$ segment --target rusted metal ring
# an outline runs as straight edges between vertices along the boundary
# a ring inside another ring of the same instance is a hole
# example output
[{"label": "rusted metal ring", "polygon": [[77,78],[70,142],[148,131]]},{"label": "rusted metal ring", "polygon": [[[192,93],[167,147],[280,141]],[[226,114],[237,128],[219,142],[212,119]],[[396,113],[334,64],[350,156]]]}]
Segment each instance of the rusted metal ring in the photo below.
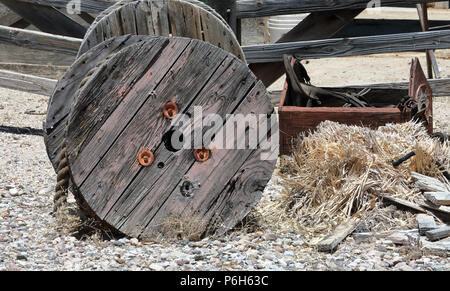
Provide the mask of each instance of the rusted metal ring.
[{"label": "rusted metal ring", "polygon": [[144,149],[140,151],[138,155],[138,161],[141,166],[146,167],[150,166],[153,163],[154,159],[154,155],[151,151],[147,149]]},{"label": "rusted metal ring", "polygon": [[163,109],[163,115],[168,119],[174,119],[179,112],[178,106],[172,101],[165,104],[165,105]]},{"label": "rusted metal ring", "polygon": [[202,149],[198,149],[194,150],[194,155],[195,159],[199,162],[205,162],[209,159],[211,154],[210,150],[203,147]]}]

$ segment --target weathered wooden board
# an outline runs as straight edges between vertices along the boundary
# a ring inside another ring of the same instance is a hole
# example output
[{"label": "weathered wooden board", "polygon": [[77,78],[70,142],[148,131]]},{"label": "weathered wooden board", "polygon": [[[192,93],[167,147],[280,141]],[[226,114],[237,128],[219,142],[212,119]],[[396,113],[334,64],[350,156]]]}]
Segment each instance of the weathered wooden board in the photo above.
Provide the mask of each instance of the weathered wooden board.
[{"label": "weathered wooden board", "polygon": [[[0,70],[12,71],[18,73],[40,77],[54,80],[55,87],[58,80],[63,76],[68,68],[68,66],[63,66],[41,65],[32,64],[14,63],[0,62]],[[54,88],[51,89],[49,88],[50,96],[53,92]]]},{"label": "weathered wooden board", "polygon": [[66,120],[70,110],[70,107],[74,100],[83,80],[85,79],[89,72],[111,55],[130,45],[140,41],[146,37],[142,36],[123,36],[115,39],[110,39],[95,47],[85,54],[78,58],[74,64],[69,68],[61,79],[57,84],[51,97],[48,105],[46,122],[44,127],[45,131],[44,138],[48,155],[56,171],[59,162],[58,158],[64,134],[64,130],[66,125]]},{"label": "weathered wooden board", "polygon": [[351,218],[338,226],[333,232],[318,243],[317,246],[318,251],[325,252],[333,252],[341,242],[355,230],[358,224],[359,220],[356,218]]},{"label": "weathered wooden board", "polygon": [[425,192],[446,192],[450,191],[450,187],[443,183],[439,180],[435,178],[430,177],[417,173],[413,172],[412,171],[411,176],[415,182],[416,186],[421,190]]},{"label": "weathered wooden board", "polygon": [[433,230],[437,228],[435,220],[432,216],[424,214],[418,214],[416,218],[417,218],[417,222],[420,236],[421,235],[425,235],[427,231]]},{"label": "weathered wooden board", "polygon": [[29,23],[33,25],[43,32],[71,37],[82,38],[86,32],[86,28],[74,21],[70,18],[53,7],[45,6],[35,3],[28,3],[12,0],[0,0],[7,7],[19,15]]},{"label": "weathered wooden board", "polygon": [[79,51],[79,55],[85,52],[90,48],[103,41],[109,38],[127,34],[138,34],[162,36],[180,36],[203,40],[231,52],[239,58],[245,61],[243,52],[231,29],[220,16],[206,5],[194,0],[160,0],[132,1],[126,0],[113,6],[96,19],[87,32]]},{"label": "weathered wooden board", "polygon": [[76,60],[76,56],[63,53],[45,51],[23,47],[18,47],[17,45],[2,43],[0,43],[0,63],[9,63],[30,64],[41,65],[64,66],[69,66]]},{"label": "weathered wooden board", "polygon": [[248,63],[260,63],[277,62],[281,61],[284,54],[294,55],[301,59],[312,59],[374,54],[400,52],[415,51],[423,51],[429,49],[445,49],[450,48],[450,30],[442,30],[440,31],[435,31],[386,35],[348,38],[342,38],[323,40],[319,40],[263,45],[258,45],[244,46],[243,50]]},{"label": "weathered wooden board", "polygon": [[0,25],[0,42],[3,43],[15,45],[23,47],[46,51],[66,54],[75,56],[81,44],[81,39],[55,35],[41,32],[22,29],[8,27]]},{"label": "weathered wooden board", "polygon": [[450,225],[446,225],[448,226],[441,227],[441,228],[429,231],[426,234],[427,238],[431,241],[437,241],[446,238],[450,236]]},{"label": "weathered wooden board", "polygon": [[[281,0],[238,0],[236,5],[237,7],[237,14],[239,18],[249,18],[287,14],[306,13],[321,11],[348,9],[365,9],[372,2],[368,0]],[[380,2],[382,6],[413,4],[420,3],[434,2],[434,0],[382,0]]]},{"label": "weathered wooden board", "polygon": [[450,206],[450,192],[427,192],[423,194],[427,200],[438,206]]},{"label": "weathered wooden board", "polygon": [[0,70],[0,87],[23,91],[36,94],[49,96],[53,90],[56,84],[56,80],[55,80],[29,75],[8,71]]},{"label": "weathered wooden board", "polygon": [[[88,81],[73,104],[67,132],[68,158],[74,185],[98,218],[125,234],[137,237],[149,238],[162,231],[165,224],[172,220],[178,220],[194,224],[200,233],[217,230],[223,232],[231,228],[246,215],[260,198],[262,191],[269,180],[277,160],[261,160],[262,149],[223,150],[212,148],[211,158],[204,163],[196,162],[192,149],[173,149],[170,140],[170,134],[178,130],[192,135],[197,131],[190,127],[178,127],[164,117],[161,110],[168,101],[175,102],[180,112],[197,119],[195,108],[201,107],[203,118],[213,113],[225,120],[230,113],[272,115],[273,108],[263,85],[239,59],[209,43],[185,38],[160,38],[156,41],[148,40],[125,48],[110,59]],[[142,148],[147,148],[154,153],[154,161],[149,167],[142,167],[136,160],[137,155]],[[212,128],[215,137],[225,125]],[[189,185],[190,195],[185,195],[183,185]]]},{"label": "weathered wooden board", "polygon": [[[99,13],[103,11],[119,0],[80,0],[80,7],[82,12]],[[73,0],[16,0],[14,1],[19,2],[37,4],[50,7],[67,8],[69,3]]]},{"label": "weathered wooden board", "polygon": [[422,213],[426,213],[426,210],[419,205],[418,205],[414,203],[403,199],[386,196],[383,196],[383,201],[385,201],[391,204],[395,204],[396,206],[410,210],[414,212]]}]

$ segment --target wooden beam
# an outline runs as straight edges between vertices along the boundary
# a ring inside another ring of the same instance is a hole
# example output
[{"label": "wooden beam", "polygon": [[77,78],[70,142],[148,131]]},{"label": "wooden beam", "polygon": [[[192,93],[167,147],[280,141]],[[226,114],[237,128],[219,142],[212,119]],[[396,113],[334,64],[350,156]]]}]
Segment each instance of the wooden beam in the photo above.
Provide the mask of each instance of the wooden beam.
[{"label": "wooden beam", "polygon": [[[91,13],[99,13],[104,10],[119,0],[81,0],[81,11]],[[36,4],[53,7],[62,8],[66,8],[71,1],[72,0],[14,0],[17,2],[29,3]]]},{"label": "wooden beam", "polygon": [[424,209],[420,206],[412,202],[397,198],[387,196],[383,196],[383,201],[387,202],[389,204],[394,204],[399,207],[402,208],[407,209],[414,212],[422,213],[426,213],[426,210]]},{"label": "wooden beam", "polygon": [[[386,90],[405,90],[407,95],[409,86],[409,82],[395,82],[391,83],[366,84],[357,85],[353,85],[341,87],[325,87],[325,89],[362,89],[366,88]],[[432,79],[428,80],[432,89],[434,97],[443,97],[450,96],[450,78],[443,79]]]},{"label": "wooden beam", "polygon": [[446,238],[450,236],[450,227],[448,224],[447,226],[441,227],[441,228],[429,231],[426,234],[427,238],[431,241],[437,241]]},{"label": "wooden beam", "polygon": [[[368,0],[282,0],[284,1],[276,0],[238,0],[236,6],[238,18],[252,18],[266,16],[270,16],[288,14],[306,13],[322,11],[352,9],[363,9],[367,8],[370,1]],[[388,6],[423,3],[434,2],[436,0],[381,0],[381,6]]]},{"label": "wooden beam", "polygon": [[428,192],[424,193],[424,195],[425,198],[432,203],[437,206],[450,206],[450,192]]},{"label": "wooden beam", "polygon": [[57,81],[55,80],[28,75],[12,72],[10,71],[0,70],[0,87],[22,91],[47,96],[51,95],[56,85]]},{"label": "wooden beam", "polygon": [[[335,38],[342,38],[355,37],[379,35],[383,35],[405,33],[419,32],[422,31],[420,23],[416,20],[394,19],[354,19],[351,24],[344,28],[335,35]],[[431,27],[436,30],[450,29],[450,21],[437,20],[435,21],[431,20],[429,23]]]},{"label": "wooden beam", "polygon": [[342,241],[355,230],[359,222],[358,218],[353,218],[346,221],[337,227],[330,235],[326,237],[317,244],[318,251],[323,252],[333,252]]},{"label": "wooden beam", "polygon": [[76,55],[81,44],[82,40],[80,39],[56,35],[35,31],[13,28],[4,26],[0,26],[0,42],[19,46],[47,51],[62,53],[70,55]]},{"label": "wooden beam", "polygon": [[[276,43],[282,43],[298,41],[304,41],[317,39],[330,38],[349,24],[363,10],[350,10],[346,11],[338,11],[314,12],[310,14],[294,28],[279,39]],[[268,63],[251,64],[250,67],[257,77],[262,80],[266,87],[270,86],[274,82],[285,73],[284,63],[280,62],[266,62]]]},{"label": "wooden beam", "polygon": [[8,12],[4,15],[0,15],[0,25],[9,26],[10,26],[16,23],[22,19],[22,17],[11,11],[6,11]]},{"label": "wooden beam", "polygon": [[60,35],[81,38],[83,38],[86,32],[86,28],[74,21],[70,18],[53,7],[40,5],[35,3],[29,3],[13,0],[0,0],[0,1],[11,10],[24,18],[28,22],[44,32]]},{"label": "wooden beam", "polygon": [[249,63],[258,63],[277,62],[281,61],[284,54],[294,55],[301,59],[312,59],[375,54],[386,53],[414,51],[423,51],[427,49],[445,49],[450,48],[450,30],[410,33],[375,36],[331,39],[327,40],[319,40],[277,44],[263,45],[255,45],[242,47]]},{"label": "wooden beam", "polygon": [[29,64],[40,65],[63,66],[71,66],[76,59],[76,55],[57,52],[46,51],[24,47],[22,47],[12,44],[0,43],[0,63],[8,63]]}]

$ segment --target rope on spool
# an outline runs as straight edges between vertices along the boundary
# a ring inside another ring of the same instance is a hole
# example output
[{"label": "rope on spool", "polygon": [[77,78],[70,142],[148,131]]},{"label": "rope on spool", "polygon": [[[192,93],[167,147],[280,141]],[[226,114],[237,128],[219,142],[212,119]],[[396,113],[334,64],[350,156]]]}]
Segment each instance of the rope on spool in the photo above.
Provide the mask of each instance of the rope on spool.
[{"label": "rope on spool", "polygon": [[56,192],[54,198],[54,213],[58,212],[63,206],[67,204],[68,191],[69,185],[70,174],[69,173],[69,167],[67,162],[66,151],[66,142],[64,138],[61,147],[62,149],[59,156],[59,165],[57,175],[57,180],[55,190]]}]

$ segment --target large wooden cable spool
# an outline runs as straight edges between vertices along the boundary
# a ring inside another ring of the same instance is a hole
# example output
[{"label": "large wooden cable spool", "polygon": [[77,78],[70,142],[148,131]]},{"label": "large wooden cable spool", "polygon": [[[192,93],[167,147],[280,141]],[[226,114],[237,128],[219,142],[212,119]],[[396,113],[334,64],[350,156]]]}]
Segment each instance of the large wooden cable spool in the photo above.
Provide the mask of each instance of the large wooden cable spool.
[{"label": "large wooden cable spool", "polygon": [[[253,74],[244,63],[231,54],[206,42],[187,38],[147,37],[116,52],[99,65],[85,82],[71,106],[65,134],[67,155],[73,189],[84,201],[96,218],[124,234],[135,237],[150,238],[164,231],[164,226],[174,221],[180,221],[185,225],[193,225],[198,233],[216,232],[222,233],[232,228],[245,217],[259,200],[275,166],[276,160],[261,159],[261,154],[268,151],[259,145],[256,149],[206,149],[211,145],[193,149],[175,149],[170,138],[179,128],[172,123],[174,116],[182,114],[189,117],[196,117],[195,109],[201,107],[204,119],[208,114],[218,114],[225,123],[230,122],[228,114],[257,115],[272,116],[274,110],[264,86]],[[221,127],[213,128],[213,140],[218,139],[220,129],[227,126],[221,123]],[[268,136],[275,128],[268,128]]]},{"label": "large wooden cable spool", "polygon": [[91,48],[109,38],[127,34],[136,35],[175,36],[185,37],[202,40],[217,46],[235,55],[245,62],[244,54],[240,45],[232,30],[223,18],[216,12],[204,3],[194,0],[158,0],[132,1],[126,0],[118,3],[108,9],[100,15],[88,30],[83,41],[79,51],[79,57]]}]

